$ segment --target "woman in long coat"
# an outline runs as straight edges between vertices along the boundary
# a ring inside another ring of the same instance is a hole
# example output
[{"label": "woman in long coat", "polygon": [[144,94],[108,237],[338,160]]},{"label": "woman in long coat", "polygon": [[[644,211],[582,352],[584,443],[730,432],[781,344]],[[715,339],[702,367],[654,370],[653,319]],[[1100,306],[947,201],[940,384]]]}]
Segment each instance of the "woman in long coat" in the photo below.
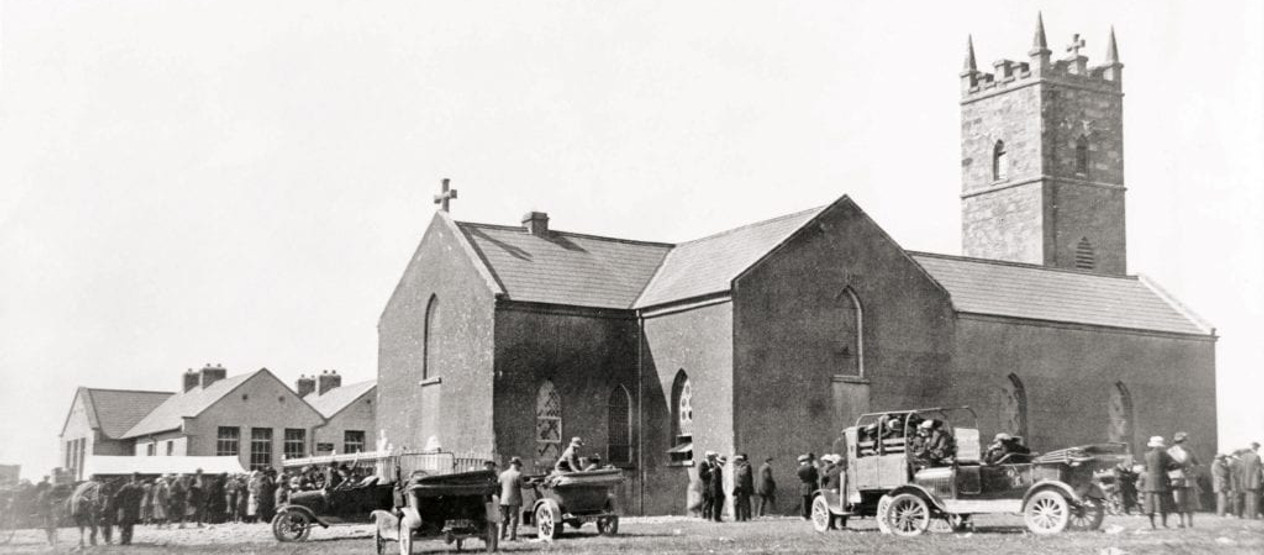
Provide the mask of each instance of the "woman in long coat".
[{"label": "woman in long coat", "polygon": [[158,527],[163,527],[167,518],[167,507],[170,502],[169,495],[169,491],[166,477],[158,477],[153,485],[152,492],[152,509],[151,517]]}]

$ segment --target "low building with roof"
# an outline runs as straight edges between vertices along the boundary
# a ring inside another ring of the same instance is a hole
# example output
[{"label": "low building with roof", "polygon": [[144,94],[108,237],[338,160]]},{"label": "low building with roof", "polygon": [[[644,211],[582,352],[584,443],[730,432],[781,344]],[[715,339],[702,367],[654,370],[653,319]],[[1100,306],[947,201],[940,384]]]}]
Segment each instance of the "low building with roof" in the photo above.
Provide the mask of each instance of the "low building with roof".
[{"label": "low building with roof", "polygon": [[317,411],[266,368],[229,377],[224,367],[208,365],[199,371],[188,370],[181,378],[182,391],[171,395],[132,425],[120,438],[131,441],[131,454],[138,456],[237,456],[246,469],[278,468],[283,458],[310,455],[315,429],[325,421]]},{"label": "low building with roof", "polygon": [[1147,437],[1185,431],[1198,457],[1209,461],[1216,444],[1215,330],[1148,278],[1126,273],[1120,65],[1113,38],[1104,65],[1089,68],[1083,55],[1051,62],[1039,23],[1030,62],[997,62],[1005,76],[979,73],[971,46],[962,78],[962,250],[968,257],[905,250],[849,198],[682,243],[646,242],[553,230],[545,213],[528,212],[519,227],[452,220],[447,191],[379,319],[379,398],[381,439],[398,448],[439,444],[445,449],[519,456],[538,472],[550,466],[573,435],[584,439],[582,451],[628,470],[618,506],[632,514],[685,514],[695,459],[706,451],[773,459],[784,489],[792,486],[796,455],[840,451],[839,433],[862,413],[939,406],[972,406],[985,438],[1000,431],[1023,437],[1036,452],[1111,440],[1142,448]]},{"label": "low building with roof", "polygon": [[312,454],[319,455],[354,453],[374,450],[376,419],[375,406],[377,394],[376,380],[371,380],[342,385],[342,376],[335,371],[327,370],[316,376],[299,378],[296,390],[303,395],[303,400],[313,407],[325,421],[314,429]]},{"label": "low building with roof", "polygon": [[78,387],[59,435],[60,459],[62,465],[75,480],[83,479],[84,462],[92,455],[126,455],[132,453],[132,442],[125,438],[126,432],[146,415],[174,394],[169,392]]}]

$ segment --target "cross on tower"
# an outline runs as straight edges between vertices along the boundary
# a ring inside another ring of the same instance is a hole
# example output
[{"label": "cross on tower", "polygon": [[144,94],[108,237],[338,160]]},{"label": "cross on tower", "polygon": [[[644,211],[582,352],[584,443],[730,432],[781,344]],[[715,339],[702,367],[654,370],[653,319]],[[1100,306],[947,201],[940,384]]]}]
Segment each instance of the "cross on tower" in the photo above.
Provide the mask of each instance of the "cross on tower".
[{"label": "cross on tower", "polygon": [[1070,53],[1074,57],[1079,57],[1079,49],[1086,47],[1086,41],[1077,33],[1072,35],[1071,44],[1066,47],[1066,51]]},{"label": "cross on tower", "polygon": [[449,179],[445,177],[442,181],[442,188],[441,193],[434,196],[433,203],[440,205],[440,210],[444,212],[449,212],[450,204],[450,200],[458,198],[458,190],[449,188]]}]

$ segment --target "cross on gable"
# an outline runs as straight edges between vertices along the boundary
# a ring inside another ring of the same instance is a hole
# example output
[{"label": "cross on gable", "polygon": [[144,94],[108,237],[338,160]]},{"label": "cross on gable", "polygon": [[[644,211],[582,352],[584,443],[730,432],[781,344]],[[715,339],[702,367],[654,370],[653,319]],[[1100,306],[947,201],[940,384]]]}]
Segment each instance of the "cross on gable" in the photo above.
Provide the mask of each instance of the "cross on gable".
[{"label": "cross on gable", "polygon": [[1071,44],[1066,47],[1066,51],[1070,53],[1074,57],[1079,57],[1079,49],[1086,47],[1086,41],[1077,33],[1072,35]]},{"label": "cross on gable", "polygon": [[450,183],[448,178],[444,178],[442,181],[442,186],[441,193],[434,196],[433,203],[440,205],[440,210],[444,212],[449,212],[450,206],[450,200],[458,198],[458,191],[455,189],[450,189]]}]

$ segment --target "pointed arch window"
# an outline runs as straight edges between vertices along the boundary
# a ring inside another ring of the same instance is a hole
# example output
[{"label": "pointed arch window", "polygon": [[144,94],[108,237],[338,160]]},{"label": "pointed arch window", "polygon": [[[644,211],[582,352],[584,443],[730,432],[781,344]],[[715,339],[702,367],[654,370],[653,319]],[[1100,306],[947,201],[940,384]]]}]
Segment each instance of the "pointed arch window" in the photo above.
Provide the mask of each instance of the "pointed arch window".
[{"label": "pointed arch window", "polygon": [[422,379],[424,380],[437,375],[436,357],[436,338],[439,321],[439,301],[436,295],[432,295],[428,301],[425,314],[423,333],[423,350]]},{"label": "pointed arch window", "polygon": [[1009,434],[1026,438],[1028,427],[1028,402],[1025,387],[1021,379],[1016,374],[1010,373],[1002,389],[1000,412],[1000,430]]},{"label": "pointed arch window", "polygon": [[1089,140],[1086,135],[1082,135],[1076,140],[1075,149],[1075,170],[1077,177],[1088,178],[1090,167],[1090,157]]},{"label": "pointed arch window", "polygon": [[607,403],[608,413],[607,423],[608,433],[608,448],[607,459],[610,464],[629,464],[632,459],[631,446],[632,442],[631,417],[631,400],[629,392],[622,385],[618,385],[611,392]]},{"label": "pointed arch window", "polygon": [[556,388],[551,380],[545,380],[538,389],[536,403],[536,451],[537,459],[551,463],[561,455],[561,447],[563,431],[562,410],[562,400]]},{"label": "pointed arch window", "polygon": [[1129,390],[1122,381],[1117,381],[1110,390],[1108,409],[1109,423],[1107,436],[1109,441],[1126,443],[1135,448],[1134,425],[1134,412],[1133,401]]},{"label": "pointed arch window", "polygon": [[1076,246],[1075,255],[1075,267],[1078,269],[1091,270],[1095,269],[1095,252],[1091,243],[1086,237],[1082,237]]},{"label": "pointed arch window", "polygon": [[671,462],[682,463],[693,462],[693,425],[694,419],[693,396],[693,387],[685,371],[681,369],[677,374],[672,387],[672,445],[669,451]]},{"label": "pointed arch window", "polygon": [[1008,155],[1005,144],[1002,140],[998,140],[994,145],[992,160],[992,164],[993,180],[1000,181],[1008,179],[1009,175],[1009,162]]},{"label": "pointed arch window", "polygon": [[838,319],[839,363],[838,375],[863,376],[863,312],[861,304],[855,292],[851,287],[846,287],[839,297],[840,307]]}]

